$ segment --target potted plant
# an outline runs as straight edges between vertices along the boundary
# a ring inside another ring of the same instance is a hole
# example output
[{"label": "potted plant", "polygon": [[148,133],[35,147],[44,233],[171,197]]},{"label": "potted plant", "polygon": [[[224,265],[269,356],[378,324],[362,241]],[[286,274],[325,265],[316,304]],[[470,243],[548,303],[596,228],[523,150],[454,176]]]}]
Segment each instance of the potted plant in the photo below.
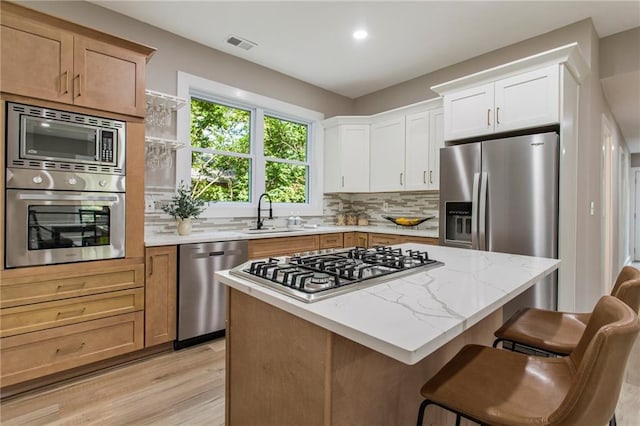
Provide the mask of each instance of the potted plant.
[{"label": "potted plant", "polygon": [[172,199],[170,203],[161,207],[164,212],[176,219],[177,230],[179,235],[188,235],[191,233],[192,225],[191,219],[193,218],[197,219],[204,210],[205,201],[194,197],[193,193],[181,183],[177,189],[177,193]]}]

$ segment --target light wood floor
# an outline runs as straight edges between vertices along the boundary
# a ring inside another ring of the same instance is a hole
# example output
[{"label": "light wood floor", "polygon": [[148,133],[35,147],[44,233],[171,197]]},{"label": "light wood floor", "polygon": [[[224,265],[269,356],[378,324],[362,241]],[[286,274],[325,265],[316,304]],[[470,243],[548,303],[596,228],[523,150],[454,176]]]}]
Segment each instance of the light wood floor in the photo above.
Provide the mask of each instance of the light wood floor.
[{"label": "light wood floor", "polygon": [[[209,343],[183,350],[165,354],[129,364],[8,399],[0,404],[0,422],[3,426],[22,425],[154,425],[224,425],[224,363],[225,343],[223,338]],[[619,426],[640,426],[640,339],[636,344],[616,413]]]}]

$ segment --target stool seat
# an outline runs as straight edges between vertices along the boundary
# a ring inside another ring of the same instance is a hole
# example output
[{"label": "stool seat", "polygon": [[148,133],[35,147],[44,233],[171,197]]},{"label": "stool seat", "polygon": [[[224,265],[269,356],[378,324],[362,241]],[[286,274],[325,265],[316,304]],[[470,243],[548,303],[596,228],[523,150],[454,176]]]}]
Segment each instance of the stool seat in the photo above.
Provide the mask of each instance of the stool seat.
[{"label": "stool seat", "polygon": [[[493,346],[497,347],[499,342],[509,342],[526,346],[559,355],[568,355],[575,349],[585,329],[590,317],[591,313],[567,313],[528,308],[517,312],[501,327],[494,333],[496,337]],[[640,270],[626,265],[620,272],[611,291],[611,295],[623,301],[637,313],[640,308]]]},{"label": "stool seat", "polygon": [[568,392],[574,373],[574,369],[569,358],[543,358],[476,345],[467,345],[431,379],[421,389],[422,397],[448,407],[456,407],[463,415],[491,425],[515,424],[549,424],[548,417],[556,411]]},{"label": "stool seat", "polygon": [[542,426],[601,425],[609,421],[613,424],[613,418],[630,352],[640,329],[638,314],[622,301],[613,296],[603,296],[596,305],[575,350],[565,357],[539,357],[476,345],[466,345],[421,388],[421,395],[425,398],[419,408],[417,425],[422,426],[427,405],[435,404],[456,413],[456,426],[462,416],[486,425],[507,426],[519,426],[534,425]]},{"label": "stool seat", "polygon": [[538,348],[555,354],[566,355],[572,352],[577,345],[586,327],[590,314],[580,313],[567,313],[530,308],[525,308],[517,312],[501,327],[494,334],[499,339],[520,343],[534,348]]}]

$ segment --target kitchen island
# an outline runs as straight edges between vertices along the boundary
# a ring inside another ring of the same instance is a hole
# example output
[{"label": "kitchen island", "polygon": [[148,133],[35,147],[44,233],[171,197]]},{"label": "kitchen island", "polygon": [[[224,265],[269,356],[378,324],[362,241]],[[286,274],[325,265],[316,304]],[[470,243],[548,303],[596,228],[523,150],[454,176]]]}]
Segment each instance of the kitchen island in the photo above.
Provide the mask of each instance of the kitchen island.
[{"label": "kitchen island", "polygon": [[432,258],[445,262],[445,266],[416,273],[310,304],[301,302],[225,271],[217,274],[219,279],[230,288],[227,303],[227,348],[226,413],[228,425],[268,424],[277,425],[401,425],[414,423],[420,399],[419,388],[430,377],[466,343],[491,344],[493,331],[502,324],[502,306],[558,267],[559,260],[413,244],[401,244],[401,248],[427,250]]}]

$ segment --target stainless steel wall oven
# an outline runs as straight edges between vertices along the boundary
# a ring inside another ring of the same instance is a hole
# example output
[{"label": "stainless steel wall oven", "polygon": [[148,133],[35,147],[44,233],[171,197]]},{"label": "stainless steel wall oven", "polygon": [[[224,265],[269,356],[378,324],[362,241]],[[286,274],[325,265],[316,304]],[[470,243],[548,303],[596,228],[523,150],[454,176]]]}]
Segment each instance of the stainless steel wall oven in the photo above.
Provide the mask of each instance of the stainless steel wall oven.
[{"label": "stainless steel wall oven", "polygon": [[9,268],[125,257],[125,122],[8,102],[7,106],[6,137],[7,167],[5,171],[6,186],[5,197],[5,267]]}]

